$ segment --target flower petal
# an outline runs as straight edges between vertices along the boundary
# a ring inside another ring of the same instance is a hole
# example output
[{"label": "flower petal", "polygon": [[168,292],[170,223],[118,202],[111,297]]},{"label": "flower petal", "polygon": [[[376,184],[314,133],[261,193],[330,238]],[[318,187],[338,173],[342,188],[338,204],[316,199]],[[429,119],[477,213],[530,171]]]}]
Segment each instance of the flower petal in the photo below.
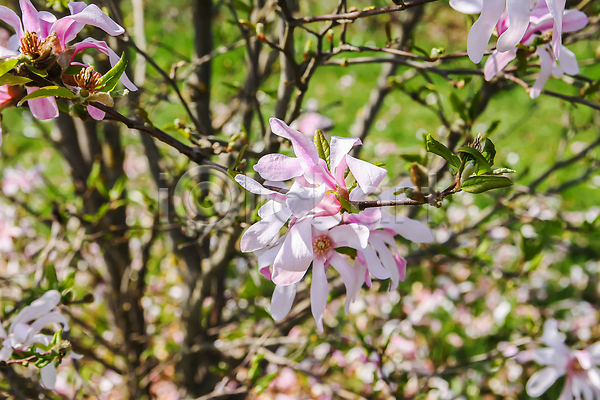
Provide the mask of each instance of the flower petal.
[{"label": "flower petal", "polygon": [[275,289],[272,298],[271,303],[271,307],[270,311],[271,315],[275,321],[279,321],[285,318],[288,314],[291,309],[296,295],[298,283],[286,286],[282,286],[278,285]]},{"label": "flower petal", "polygon": [[75,14],[64,18],[70,18],[79,23],[94,26],[101,29],[112,36],[122,35],[125,31],[124,28],[119,25],[115,22],[95,4],[89,4],[86,8]]},{"label": "flower petal", "polygon": [[553,33],[553,48],[555,58],[560,58],[560,48],[562,44],[562,28],[563,22],[562,20],[565,7],[566,0],[546,0],[547,7],[552,16],[554,20]]},{"label": "flower petal", "polygon": [[551,347],[545,348],[538,348],[534,350],[533,356],[533,360],[539,364],[544,365],[554,365],[557,359],[557,354],[555,349]]},{"label": "flower petal", "polygon": [[[260,221],[252,225],[243,235],[240,242],[240,248],[242,252],[253,252],[270,245],[274,238],[279,234],[280,230],[290,217],[291,213],[288,208],[281,208]],[[277,203],[270,201],[262,207],[270,206]]]},{"label": "flower petal", "polygon": [[533,374],[529,379],[526,385],[526,391],[529,396],[534,397],[538,397],[542,394],[553,385],[556,380],[562,375],[556,369],[552,367],[547,367]]},{"label": "flower petal", "polygon": [[483,0],[482,11],[481,15],[471,28],[468,35],[467,44],[467,51],[470,59],[475,63],[479,63],[480,62],[487,47],[488,43],[496,24],[500,18],[505,8],[505,0]]},{"label": "flower petal", "polygon": [[342,257],[338,254],[334,254],[328,261],[333,268],[340,274],[344,283],[346,289],[345,314],[348,315],[349,309],[350,304],[356,296],[357,284],[359,280],[357,273],[353,267]]},{"label": "flower petal", "polygon": [[255,180],[243,174],[239,174],[234,177],[235,181],[248,191],[254,194],[261,195],[266,195],[275,193],[277,192],[265,188],[259,183]]},{"label": "flower petal", "polygon": [[319,205],[328,189],[328,187],[324,184],[314,188],[307,188],[295,182],[287,194],[286,204],[289,208],[294,216],[299,217],[303,217],[306,213]]},{"label": "flower petal", "polygon": [[40,32],[40,23],[37,10],[29,0],[21,0],[19,1],[22,14],[22,19],[24,31],[35,32],[37,33]]},{"label": "flower petal", "polygon": [[69,325],[67,319],[59,312],[51,312],[39,318],[30,325],[31,329],[28,334],[26,341],[29,341],[34,335],[39,333],[43,328],[52,323],[58,323],[62,325],[62,330],[66,332],[69,330]]},{"label": "flower petal", "polygon": [[375,250],[370,246],[368,246],[361,250],[360,250],[364,256],[369,273],[373,275],[376,279],[387,279],[391,277],[390,272],[384,268]]},{"label": "flower petal", "polygon": [[579,68],[575,54],[570,50],[564,46],[561,46],[560,56],[558,60],[560,69],[564,71],[567,75],[577,75],[579,72]]},{"label": "flower petal", "polygon": [[288,180],[303,174],[303,169],[298,159],[280,154],[269,154],[262,157],[254,167],[254,170],[258,172],[264,180],[283,181]]},{"label": "flower petal", "polygon": [[478,14],[482,12],[483,4],[483,0],[450,0],[450,6],[459,12],[467,14]]},{"label": "flower petal", "polygon": [[312,225],[311,227],[312,218],[305,218],[295,223],[290,229],[286,237],[281,249],[274,262],[274,274],[273,281],[279,285],[288,285],[296,282],[284,282],[277,276],[280,270],[284,270],[294,272],[306,272],[313,258],[312,235]]},{"label": "flower petal", "polygon": [[319,332],[323,332],[323,316],[326,306],[329,293],[329,287],[325,271],[324,262],[321,257],[314,259],[312,271],[312,279],[310,291],[311,305],[311,310]]},{"label": "flower petal", "polygon": [[533,86],[530,90],[530,97],[533,99],[537,98],[541,93],[546,82],[550,77],[555,64],[553,60],[547,50],[543,47],[538,47],[538,54],[540,58],[541,66],[541,71]]},{"label": "flower petal", "polygon": [[415,243],[432,243],[435,239],[429,227],[423,223],[417,220],[402,216],[395,216],[385,212],[382,212],[382,217],[380,227],[392,229],[392,230],[406,239]]},{"label": "flower petal", "polygon": [[362,225],[351,223],[351,224],[336,226],[329,231],[327,235],[332,241],[332,247],[336,248],[339,247],[350,247],[359,250],[364,249],[368,243],[370,233],[368,228]]},{"label": "flower petal", "polygon": [[14,11],[4,6],[0,6],[0,20],[5,21],[8,25],[12,26],[17,34],[17,37],[20,38],[23,36],[23,30],[20,19]]},{"label": "flower petal", "polygon": [[530,6],[529,1],[519,0],[506,0],[506,5],[510,23],[508,29],[498,38],[497,47],[498,51],[505,52],[514,48],[522,39],[529,25],[530,15]]},{"label": "flower petal", "polygon": [[90,116],[91,117],[95,120],[99,121],[103,120],[105,116],[105,112],[93,106],[89,105],[88,107],[87,105],[87,110]]},{"label": "flower petal", "polygon": [[[54,97],[42,97],[44,98],[31,99],[27,101],[31,112],[34,117],[39,120],[43,120],[55,118],[59,116],[59,111]],[[34,87],[26,87],[27,93],[29,94],[35,91],[40,88]]]},{"label": "flower petal", "polygon": [[56,382],[57,372],[52,362],[41,369],[40,373],[41,377],[41,381],[45,388],[50,390],[54,389]]},{"label": "flower petal", "polygon": [[349,155],[345,156],[349,168],[364,193],[368,195],[374,191],[381,182],[387,173],[385,169],[374,165],[365,161],[357,159]]},{"label": "flower petal", "polygon": [[318,165],[318,152],[313,142],[303,134],[292,129],[284,122],[276,118],[272,118],[269,120],[273,133],[290,140],[293,146],[294,152],[305,170],[310,165]]},{"label": "flower petal", "polygon": [[485,79],[487,81],[489,81],[505,68],[507,64],[515,58],[517,53],[517,49],[512,49],[508,51],[503,53],[496,51],[495,50],[492,54],[486,61],[484,69]]},{"label": "flower petal", "polygon": [[343,159],[346,154],[356,145],[363,144],[359,138],[345,138],[341,137],[333,136],[330,143],[330,167],[331,171],[335,174],[335,170]]},{"label": "flower petal", "polygon": [[9,329],[9,335],[14,332],[14,328],[20,324],[25,324],[35,319],[39,318],[53,310],[59,303],[61,299],[61,296],[59,292],[55,290],[46,291],[43,296],[33,302],[28,306],[24,307],[15,318]]}]

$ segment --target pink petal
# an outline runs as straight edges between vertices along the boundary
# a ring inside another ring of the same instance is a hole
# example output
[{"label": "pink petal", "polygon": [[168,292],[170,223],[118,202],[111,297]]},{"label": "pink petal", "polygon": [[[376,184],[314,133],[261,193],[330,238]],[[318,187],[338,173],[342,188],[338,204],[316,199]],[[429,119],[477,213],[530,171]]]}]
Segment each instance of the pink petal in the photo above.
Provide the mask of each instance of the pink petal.
[{"label": "pink petal", "polygon": [[116,23],[95,4],[91,4],[81,11],[71,16],[65,17],[66,18],[70,18],[79,23],[85,24],[97,27],[101,29],[112,36],[122,35],[125,32],[124,28]]},{"label": "pink petal", "polygon": [[377,252],[382,263],[384,267],[390,274],[391,281],[391,285],[390,289],[395,290],[398,286],[400,278],[398,268],[391,252],[389,249],[381,239],[371,237],[370,243]]},{"label": "pink petal", "polygon": [[587,15],[579,10],[570,9],[564,12],[563,19],[563,24],[562,28],[564,33],[577,31],[583,29],[589,22]]},{"label": "pink petal", "polygon": [[364,193],[368,195],[374,191],[381,182],[387,173],[385,169],[355,158],[349,155],[346,155],[346,159],[349,168]]},{"label": "pink petal", "polygon": [[349,309],[350,304],[356,296],[357,287],[357,283],[359,279],[356,272],[352,266],[342,257],[336,253],[328,260],[331,266],[340,274],[344,283],[346,289],[345,314],[348,315]]},{"label": "pink petal", "polygon": [[242,174],[235,175],[235,181],[248,191],[254,194],[261,195],[267,195],[277,193],[273,191],[265,188],[259,183],[255,180],[249,177]]},{"label": "pink petal", "polygon": [[[50,119],[58,117],[59,113],[58,107],[56,101],[54,97],[42,97],[44,98],[32,99],[27,101],[31,112],[36,119],[43,120]],[[29,94],[35,91],[40,88],[34,87],[26,87],[27,93]]]},{"label": "pink petal", "polygon": [[46,11],[40,11],[38,15],[40,25],[40,29],[37,36],[44,38],[49,36],[53,32],[51,28],[55,21],[56,21],[56,17],[52,14]]},{"label": "pink petal", "polygon": [[105,112],[97,108],[90,105],[86,107],[89,114],[94,120],[99,120],[97,121],[103,120],[105,116]]},{"label": "pink petal", "polygon": [[272,297],[270,313],[275,321],[279,321],[285,318],[288,314],[291,309],[296,295],[298,283],[286,286],[276,286]]},{"label": "pink petal", "polygon": [[498,51],[505,52],[514,48],[522,39],[529,25],[530,13],[530,6],[529,1],[523,0],[506,0],[507,12],[508,12],[510,24],[508,28],[498,39],[497,46]]},{"label": "pink petal", "polygon": [[555,64],[553,60],[548,52],[545,47],[538,47],[538,54],[540,58],[541,64],[541,71],[538,77],[533,86],[530,90],[530,97],[533,99],[537,98],[541,93],[546,82],[550,77]]},{"label": "pink petal", "polygon": [[515,48],[503,53],[499,53],[498,51],[494,51],[492,55],[488,58],[485,64],[484,71],[486,81],[489,81],[505,68],[507,64],[515,58],[516,58],[517,49]]},{"label": "pink petal", "polygon": [[534,397],[538,397],[544,393],[548,389],[552,386],[561,375],[555,368],[551,367],[547,367],[533,374],[528,381],[526,385],[526,391],[529,396]]},{"label": "pink petal", "polygon": [[392,229],[392,230],[406,239],[415,243],[430,243],[435,240],[430,228],[425,224],[419,221],[406,217],[400,216],[396,216],[386,213],[381,214],[386,216],[382,218],[381,227]]},{"label": "pink petal", "polygon": [[279,285],[288,285],[296,282],[284,283],[277,276],[279,270],[285,270],[295,272],[300,272],[304,273],[308,268],[313,258],[312,235],[312,225],[311,227],[312,218],[305,218],[295,223],[290,229],[286,237],[282,247],[275,260],[274,265],[274,282]]},{"label": "pink petal", "polygon": [[287,221],[291,213],[288,208],[284,208],[262,220],[252,225],[243,235],[240,242],[240,247],[242,252],[252,252],[263,248],[269,245],[278,234],[279,234],[280,230]]},{"label": "pink petal", "polygon": [[560,47],[562,43],[562,21],[565,5],[566,0],[546,0],[546,3],[551,14],[555,22],[553,26],[553,51],[556,58],[560,57]]},{"label": "pink petal", "polygon": [[283,242],[280,242],[276,245],[268,249],[259,250],[254,253],[258,258],[258,267],[259,271],[265,278],[270,280],[272,279],[272,275],[269,267],[274,264],[273,263],[279,251]]},{"label": "pink petal", "polygon": [[404,282],[406,274],[407,260],[402,257],[398,254],[396,252],[393,256],[395,260],[398,267],[399,274],[399,278],[401,282]]},{"label": "pink petal", "polygon": [[21,0],[19,1],[22,14],[23,27],[25,31],[40,33],[40,23],[37,10],[29,0]]},{"label": "pink petal", "polygon": [[314,143],[303,134],[292,129],[282,121],[276,118],[272,118],[269,120],[273,133],[290,140],[292,144],[294,152],[305,170],[310,166],[318,165],[318,153]]},{"label": "pink petal", "polygon": [[322,258],[318,257],[313,261],[312,275],[312,279],[310,291],[311,305],[311,310],[319,332],[323,332],[323,316],[326,306],[329,293],[329,288],[324,266],[324,262]]},{"label": "pink petal", "polygon": [[23,36],[23,30],[20,19],[14,11],[4,6],[0,6],[0,20],[4,21],[9,25],[13,27],[19,39]]},{"label": "pink petal", "polygon": [[289,157],[281,154],[269,154],[262,157],[254,167],[254,170],[260,174],[263,179],[275,181],[283,181],[288,180],[303,174],[303,170],[299,160],[296,158]]},{"label": "pink petal", "polygon": [[24,307],[15,318],[9,330],[9,334],[13,332],[15,327],[21,324],[25,324],[35,319],[42,317],[52,311],[59,303],[61,299],[61,296],[59,292],[55,290],[48,291],[41,297],[32,302],[29,306]]},{"label": "pink petal", "polygon": [[490,38],[497,22],[500,18],[505,8],[505,0],[483,0],[483,6],[481,15],[473,25],[468,35],[467,44],[467,51],[471,60],[475,63],[479,63],[480,62],[487,47]]}]

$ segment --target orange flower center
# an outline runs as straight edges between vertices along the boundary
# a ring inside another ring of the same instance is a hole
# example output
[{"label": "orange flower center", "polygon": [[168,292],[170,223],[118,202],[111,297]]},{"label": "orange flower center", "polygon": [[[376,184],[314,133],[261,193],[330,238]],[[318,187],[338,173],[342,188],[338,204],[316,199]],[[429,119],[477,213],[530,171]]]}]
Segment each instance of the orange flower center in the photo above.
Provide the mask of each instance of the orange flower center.
[{"label": "orange flower center", "polygon": [[322,236],[314,240],[313,247],[314,253],[315,253],[320,256],[325,256],[328,251],[329,251],[331,247],[331,243],[330,239],[326,236]]},{"label": "orange flower center", "polygon": [[93,66],[90,66],[81,70],[78,75],[74,76],[74,80],[76,85],[90,93],[94,93],[97,92],[97,88],[100,84],[101,76],[98,72],[95,71]]}]

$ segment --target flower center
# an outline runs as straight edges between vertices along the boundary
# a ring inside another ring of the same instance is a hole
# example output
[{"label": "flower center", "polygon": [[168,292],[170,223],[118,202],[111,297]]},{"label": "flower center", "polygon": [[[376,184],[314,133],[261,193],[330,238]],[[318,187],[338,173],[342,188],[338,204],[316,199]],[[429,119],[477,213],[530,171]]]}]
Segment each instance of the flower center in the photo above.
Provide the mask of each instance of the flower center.
[{"label": "flower center", "polygon": [[81,70],[78,75],[74,76],[74,80],[76,85],[90,93],[94,93],[98,91],[97,88],[99,85],[102,77],[99,73],[95,71],[93,66],[90,66]]},{"label": "flower center", "polygon": [[23,54],[30,55],[35,61],[42,61],[48,58],[52,53],[56,54],[61,52],[60,42],[55,32],[41,41],[36,32],[32,32],[26,31],[22,38],[20,40],[21,45],[20,49]]},{"label": "flower center", "polygon": [[571,373],[576,373],[583,372],[584,370],[579,361],[576,357],[573,357],[569,362],[567,366],[567,370],[573,372]]},{"label": "flower center", "polygon": [[320,256],[325,256],[328,251],[329,251],[331,247],[331,243],[330,239],[326,236],[322,236],[320,237],[315,239],[315,240],[313,244],[313,249],[316,254]]}]

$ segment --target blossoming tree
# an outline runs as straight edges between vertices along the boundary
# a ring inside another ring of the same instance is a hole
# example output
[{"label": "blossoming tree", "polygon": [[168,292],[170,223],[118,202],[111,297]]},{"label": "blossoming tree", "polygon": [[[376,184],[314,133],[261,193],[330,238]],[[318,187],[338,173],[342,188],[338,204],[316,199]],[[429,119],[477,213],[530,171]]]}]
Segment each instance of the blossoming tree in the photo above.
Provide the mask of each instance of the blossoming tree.
[{"label": "blossoming tree", "polygon": [[2,116],[0,171],[0,397],[12,398],[186,399],[497,398],[600,399],[600,325],[597,305],[600,300],[599,113],[600,4],[587,0],[401,0],[300,2],[293,0],[178,1],[86,2],[20,0],[12,6],[0,6],[0,109]]}]

